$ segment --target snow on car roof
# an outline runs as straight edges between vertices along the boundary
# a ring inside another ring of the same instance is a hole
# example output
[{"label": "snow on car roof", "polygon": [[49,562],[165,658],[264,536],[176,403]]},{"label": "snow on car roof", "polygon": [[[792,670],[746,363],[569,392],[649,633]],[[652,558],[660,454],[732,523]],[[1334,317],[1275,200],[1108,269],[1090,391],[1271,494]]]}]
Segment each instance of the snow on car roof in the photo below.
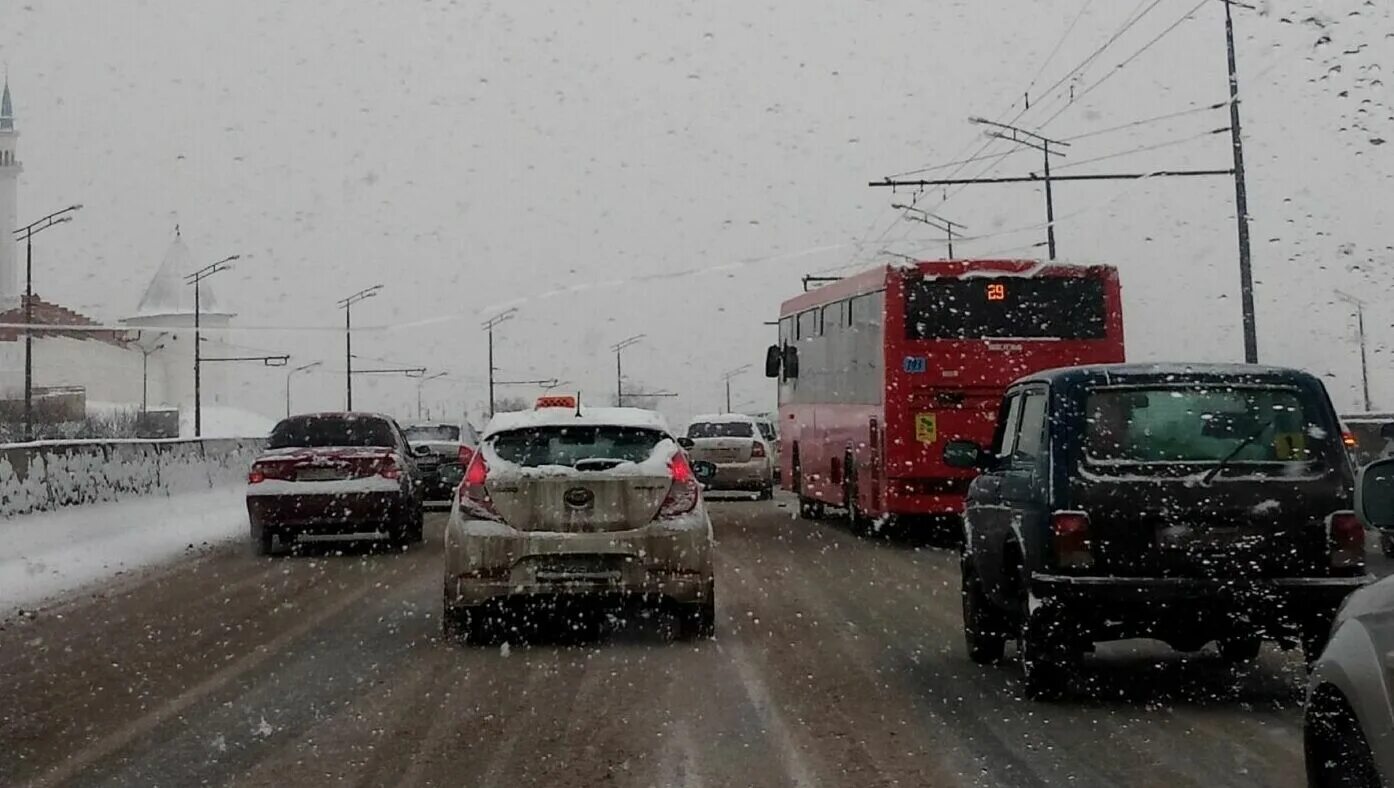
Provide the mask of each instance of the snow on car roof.
[{"label": "snow on car roof", "polygon": [[484,430],[484,437],[490,437],[500,432],[547,426],[617,426],[655,429],[671,436],[672,432],[663,416],[652,410],[622,407],[582,407],[578,416],[577,410],[572,408],[543,408],[534,410],[500,413],[494,416]]}]

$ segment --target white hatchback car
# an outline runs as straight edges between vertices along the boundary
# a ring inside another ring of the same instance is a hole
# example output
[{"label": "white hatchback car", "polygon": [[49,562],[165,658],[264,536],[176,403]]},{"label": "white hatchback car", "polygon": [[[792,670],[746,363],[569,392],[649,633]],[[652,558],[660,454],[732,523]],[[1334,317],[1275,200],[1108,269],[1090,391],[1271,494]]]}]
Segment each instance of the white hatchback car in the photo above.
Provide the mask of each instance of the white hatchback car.
[{"label": "white hatchback car", "polygon": [[445,535],[443,626],[447,636],[479,639],[499,601],[526,596],[549,604],[560,598],[650,602],[677,610],[681,637],[710,638],[715,630],[712,528],[693,467],[659,413],[631,408],[542,408],[532,411],[499,414],[490,422],[456,496]]}]

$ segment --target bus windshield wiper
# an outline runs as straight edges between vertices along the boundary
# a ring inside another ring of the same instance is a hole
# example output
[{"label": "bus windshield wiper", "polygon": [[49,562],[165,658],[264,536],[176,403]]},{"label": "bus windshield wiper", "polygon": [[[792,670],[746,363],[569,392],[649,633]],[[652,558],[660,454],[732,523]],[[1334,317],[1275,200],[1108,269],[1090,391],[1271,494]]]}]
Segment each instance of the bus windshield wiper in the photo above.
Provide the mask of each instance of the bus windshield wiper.
[{"label": "bus windshield wiper", "polygon": [[1202,484],[1208,485],[1220,471],[1226,467],[1239,453],[1256,439],[1274,423],[1276,416],[1259,425],[1257,429],[1252,431],[1212,469],[1202,478]]}]

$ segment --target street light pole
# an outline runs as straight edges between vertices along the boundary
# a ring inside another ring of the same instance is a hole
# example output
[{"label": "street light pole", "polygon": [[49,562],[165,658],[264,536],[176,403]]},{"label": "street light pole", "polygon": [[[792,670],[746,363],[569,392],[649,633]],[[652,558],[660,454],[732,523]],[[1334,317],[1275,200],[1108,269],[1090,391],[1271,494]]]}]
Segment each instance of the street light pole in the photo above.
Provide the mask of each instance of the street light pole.
[{"label": "street light pole", "polygon": [[229,269],[231,262],[240,259],[240,255],[233,255],[208,265],[185,277],[186,282],[193,285],[195,298],[194,367],[194,437],[201,437],[201,296],[201,282],[208,277]]},{"label": "street light pole", "polygon": [[647,335],[643,334],[639,334],[627,338],[612,346],[611,349],[616,355],[616,407],[622,407],[624,398],[621,354],[624,349],[641,341]]},{"label": "street light pole", "polygon": [[419,378],[417,385],[417,420],[423,419],[423,404],[422,399],[424,386],[427,382],[447,376],[448,372],[443,371],[430,376]]},{"label": "street light pole", "polygon": [[166,347],[162,341],[148,349],[139,346],[143,356],[142,371],[142,404],[141,413],[144,414],[148,412],[148,361],[150,356]]},{"label": "street light pole", "polygon": [[60,223],[71,221],[72,217],[64,215],[82,209],[82,204],[75,204],[46,216],[14,231],[16,236],[23,237],[26,243],[26,287],[24,299],[25,344],[24,426],[25,441],[33,440],[33,341],[32,327],[33,323],[33,299],[32,238],[34,234]]},{"label": "street light pole", "polygon": [[1364,412],[1369,413],[1372,409],[1368,372],[1366,341],[1363,319],[1363,313],[1364,301],[1341,291],[1335,291],[1337,297],[1353,306],[1357,320],[1357,331],[1360,353],[1361,371]]},{"label": "street light pole", "polygon": [[292,411],[291,404],[291,381],[295,374],[304,372],[322,365],[322,361],[316,361],[293,369],[288,372],[286,382],[286,416],[289,417]]},{"label": "street light pole", "polygon": [[731,400],[731,379],[745,372],[750,368],[749,363],[738,368],[728,371],[723,374],[725,385],[725,412],[730,413],[732,409]]},{"label": "street light pole", "polygon": [[495,374],[497,370],[494,360],[494,327],[513,318],[517,311],[516,307],[505,310],[495,315],[482,323],[482,328],[487,332],[487,354],[489,415],[491,419],[495,414]]},{"label": "street light pole", "polygon": [[375,296],[383,288],[383,284],[376,284],[351,295],[339,301],[338,306],[345,310],[345,410],[353,411],[352,380],[353,373],[352,366],[352,332],[351,309],[354,304]]}]

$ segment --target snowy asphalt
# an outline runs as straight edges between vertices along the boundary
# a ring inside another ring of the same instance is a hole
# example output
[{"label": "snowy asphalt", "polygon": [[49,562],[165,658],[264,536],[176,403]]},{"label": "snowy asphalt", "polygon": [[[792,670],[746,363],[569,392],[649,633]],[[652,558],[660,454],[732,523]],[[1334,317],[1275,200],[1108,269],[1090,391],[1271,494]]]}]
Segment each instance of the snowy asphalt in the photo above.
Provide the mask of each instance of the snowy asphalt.
[{"label": "snowy asphalt", "polygon": [[244,544],[226,544],[0,624],[0,784],[72,785],[464,785],[477,786],[1298,785],[1302,783],[1300,712],[1303,673],[1297,656],[1266,648],[1258,663],[1235,673],[1212,655],[1185,657],[1145,643],[1110,645],[1089,660],[1072,697],[1049,705],[1021,700],[1014,658],[989,669],[970,664],[961,645],[957,561],[952,551],[854,536],[835,523],[796,520],[784,502],[729,501],[713,505],[718,541],[718,639],[701,643],[666,643],[663,626],[642,626],[586,640],[475,647],[439,639],[441,515],[429,518],[427,544],[396,555],[365,551],[257,559]]}]

